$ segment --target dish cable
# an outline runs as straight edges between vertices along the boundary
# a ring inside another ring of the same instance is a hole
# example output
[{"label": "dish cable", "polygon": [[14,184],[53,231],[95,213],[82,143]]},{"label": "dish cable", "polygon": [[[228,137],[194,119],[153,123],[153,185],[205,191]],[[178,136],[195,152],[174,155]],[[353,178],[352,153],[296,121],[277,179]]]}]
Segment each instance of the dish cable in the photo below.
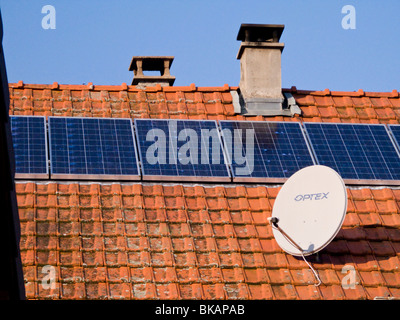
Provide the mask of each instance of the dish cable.
[{"label": "dish cable", "polygon": [[289,242],[299,250],[303,259],[312,271],[315,277],[318,281],[319,282],[313,285],[318,286],[321,284],[321,281],[316,271],[312,266],[306,259],[304,255],[304,251],[296,242],[291,239],[289,235],[288,235],[278,225],[279,219],[276,217],[269,217],[268,220],[271,223],[272,227],[279,231]]}]

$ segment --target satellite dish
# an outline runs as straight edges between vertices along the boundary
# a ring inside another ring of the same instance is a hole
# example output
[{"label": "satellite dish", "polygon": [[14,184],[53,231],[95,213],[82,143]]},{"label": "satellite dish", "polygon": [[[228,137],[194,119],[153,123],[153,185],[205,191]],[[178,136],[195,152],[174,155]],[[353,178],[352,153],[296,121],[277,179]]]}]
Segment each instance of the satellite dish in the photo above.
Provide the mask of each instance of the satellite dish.
[{"label": "satellite dish", "polygon": [[332,241],[339,231],[345,218],[347,207],[347,193],[345,185],[339,174],[334,170],[328,167],[320,165],[315,165],[301,169],[294,174],[287,180],[278,194],[275,202],[270,220],[273,226],[273,234],[279,246],[286,252],[295,256],[307,256],[316,253],[325,247]]}]

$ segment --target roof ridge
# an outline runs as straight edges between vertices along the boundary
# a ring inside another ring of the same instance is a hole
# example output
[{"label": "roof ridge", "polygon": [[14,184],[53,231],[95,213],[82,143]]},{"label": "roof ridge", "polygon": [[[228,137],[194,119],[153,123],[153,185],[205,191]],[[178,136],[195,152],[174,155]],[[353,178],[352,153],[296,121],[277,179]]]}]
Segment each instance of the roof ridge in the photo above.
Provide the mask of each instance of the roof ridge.
[{"label": "roof ridge", "polygon": [[369,97],[386,97],[399,98],[399,92],[395,89],[389,92],[371,91],[365,91],[362,89],[355,91],[332,91],[328,89],[320,90],[299,90],[294,85],[290,88],[283,88],[282,91],[291,93],[307,95],[316,96],[339,96],[362,97],[362,96]]},{"label": "roof ridge", "polygon": [[30,84],[19,81],[16,83],[9,82],[9,87],[15,89],[38,89],[69,90],[82,90],[105,91],[132,91],[137,92],[141,91],[146,92],[157,92],[161,91],[168,92],[185,91],[183,92],[198,91],[224,91],[237,90],[238,86],[229,86],[227,83],[222,86],[205,87],[198,87],[193,83],[188,86],[162,86],[158,84],[154,86],[149,86],[144,89],[139,88],[133,85],[128,85],[124,82],[120,85],[95,85],[91,82],[82,85],[76,84],[59,84],[57,81],[52,84]]},{"label": "roof ridge", "polygon": [[[154,86],[150,86],[142,89],[132,85],[128,85],[124,82],[119,85],[95,85],[91,82],[82,85],[76,84],[60,84],[57,82],[50,84],[41,84],[25,83],[21,80],[16,83],[9,82],[9,87],[14,89],[38,89],[69,90],[82,90],[105,91],[111,91],[152,92],[157,92],[161,91],[166,92],[176,92],[180,91],[185,92],[192,92],[196,91],[203,92],[210,92],[238,90],[239,86],[232,86],[225,84],[222,86],[208,86],[198,87],[193,83],[187,86],[162,86],[158,84]],[[282,88],[282,91],[292,93],[303,95],[320,96],[329,96],[372,97],[376,97],[399,98],[399,92],[394,88],[391,92],[369,91],[365,91],[362,89],[355,91],[332,91],[327,88],[323,90],[299,90],[295,85],[290,88]]]}]

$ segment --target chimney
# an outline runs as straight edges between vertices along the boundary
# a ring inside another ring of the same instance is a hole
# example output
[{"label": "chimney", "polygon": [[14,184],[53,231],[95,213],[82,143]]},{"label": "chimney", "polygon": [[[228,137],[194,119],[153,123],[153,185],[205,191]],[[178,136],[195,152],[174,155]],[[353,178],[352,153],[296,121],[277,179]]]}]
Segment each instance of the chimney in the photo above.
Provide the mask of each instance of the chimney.
[{"label": "chimney", "polygon": [[[172,86],[176,78],[170,74],[170,68],[174,59],[174,56],[133,56],[129,69],[129,71],[134,71],[134,77],[132,81],[132,85],[136,85],[140,88],[145,88],[149,86],[154,86],[158,84],[162,86]],[[145,75],[143,72],[146,71],[159,71],[161,75]]]},{"label": "chimney", "polygon": [[259,24],[242,24],[236,39],[242,41],[236,58],[240,61],[241,74],[239,90],[233,100],[240,104],[235,106],[236,111],[244,115],[263,115],[267,116],[284,115],[292,116],[300,110],[289,103],[288,100],[292,103],[291,94],[282,95],[281,64],[281,55],[284,48],[284,44],[279,42],[281,36],[285,25]]}]

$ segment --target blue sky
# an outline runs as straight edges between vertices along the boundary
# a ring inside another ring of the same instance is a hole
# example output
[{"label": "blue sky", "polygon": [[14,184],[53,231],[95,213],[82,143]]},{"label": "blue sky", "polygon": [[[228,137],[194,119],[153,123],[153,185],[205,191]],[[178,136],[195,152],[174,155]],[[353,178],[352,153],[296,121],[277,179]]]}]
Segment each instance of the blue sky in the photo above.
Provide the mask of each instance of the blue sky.
[{"label": "blue sky", "polygon": [[[400,22],[398,16],[400,1],[396,0],[375,1],[369,0],[328,0],[289,0],[283,1],[261,0],[114,0],[81,1],[75,0],[0,0],[3,21],[4,37],[3,41],[9,82],[42,83],[79,84],[91,82],[98,85],[118,85],[124,82],[130,84],[134,74],[128,70],[132,56],[145,55],[168,55],[175,56],[170,73],[176,77],[175,85],[220,86],[227,84],[237,87],[240,77],[240,65],[236,57],[240,43],[236,38],[241,23],[284,24],[285,28],[280,41],[286,43],[282,56],[282,84],[284,88],[295,87],[306,90],[321,90],[325,89],[351,91],[362,88],[366,91],[386,91],[399,90],[400,76],[399,49]],[[356,10],[356,30],[346,30],[342,28],[342,8],[346,5],[353,5]],[[42,8],[47,4],[56,8],[56,29],[42,29]]]}]

